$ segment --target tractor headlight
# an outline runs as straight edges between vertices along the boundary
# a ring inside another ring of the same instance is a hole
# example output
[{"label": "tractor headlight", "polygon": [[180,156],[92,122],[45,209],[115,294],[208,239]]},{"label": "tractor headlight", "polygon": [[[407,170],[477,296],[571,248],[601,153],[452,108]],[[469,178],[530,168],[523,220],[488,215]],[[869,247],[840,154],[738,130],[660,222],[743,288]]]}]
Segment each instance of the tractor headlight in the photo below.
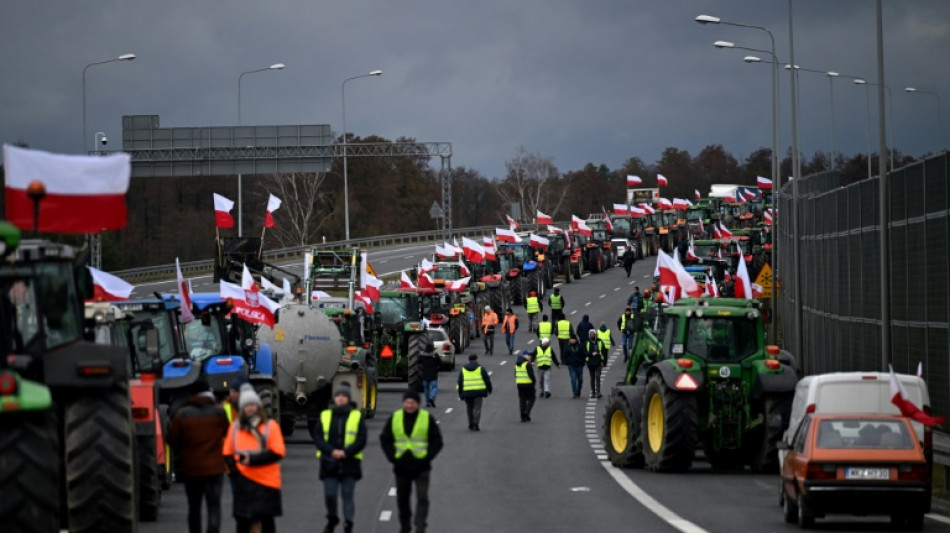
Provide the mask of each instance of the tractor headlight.
[{"label": "tractor headlight", "polygon": [[748,313],[747,316],[750,319],[754,319],[758,318],[759,314],[757,311],[752,311]]}]

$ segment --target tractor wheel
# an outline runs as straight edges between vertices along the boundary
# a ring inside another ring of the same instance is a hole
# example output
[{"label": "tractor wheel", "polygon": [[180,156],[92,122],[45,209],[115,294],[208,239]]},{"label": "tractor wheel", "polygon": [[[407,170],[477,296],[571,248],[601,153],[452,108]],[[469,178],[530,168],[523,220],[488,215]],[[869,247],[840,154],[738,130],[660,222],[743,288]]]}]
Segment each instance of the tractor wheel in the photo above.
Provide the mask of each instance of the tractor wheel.
[{"label": "tractor wheel", "polygon": [[647,384],[644,399],[641,435],[646,467],[653,471],[686,471],[690,466],[694,456],[697,442],[698,418],[696,398],[691,395],[682,394],[667,387],[661,376],[657,374],[651,377]]},{"label": "tractor wheel", "polygon": [[60,478],[59,439],[55,415],[52,410],[4,413],[2,417],[4,429],[0,433],[0,494],[5,495],[0,502],[0,522],[11,531],[46,533],[57,533],[60,529]]},{"label": "tractor wheel", "polygon": [[[451,341],[455,347],[457,353],[462,353],[467,345],[467,335],[463,326],[462,321],[452,316],[449,320],[449,329],[448,333]],[[412,349],[411,344],[410,345],[409,352],[411,353]]]},{"label": "tractor wheel", "polygon": [[521,286],[520,278],[510,282],[510,298],[511,304],[516,305],[523,305],[524,301],[523,294]]},{"label": "tractor wheel", "polygon": [[613,393],[605,409],[603,434],[608,457],[613,465],[621,468],[626,467],[642,468],[644,464],[642,445],[638,435],[635,431],[639,424],[630,406],[622,395]]},{"label": "tractor wheel", "polygon": [[552,288],[554,284],[554,277],[553,268],[549,260],[544,261],[544,284],[546,289]]},{"label": "tractor wheel", "polygon": [[255,385],[255,389],[269,417],[276,420],[281,420],[280,416],[279,399],[275,385],[267,383],[260,383]]},{"label": "tractor wheel", "polygon": [[66,405],[64,413],[65,463],[68,528],[69,532],[104,531],[134,531],[136,519],[134,431],[132,424],[128,382],[120,382],[103,391],[83,390],[84,396],[77,398]]},{"label": "tractor wheel", "polygon": [[543,285],[540,279],[539,272],[536,268],[535,270],[527,274],[525,281],[526,281],[527,291],[529,294],[532,291],[536,292],[540,300],[543,295]]},{"label": "tractor wheel", "polygon": [[423,391],[423,383],[422,376],[421,359],[425,352],[427,340],[426,335],[420,334],[415,334],[410,337],[408,344],[407,367],[407,378],[409,390]]},{"label": "tractor wheel", "polygon": [[489,289],[489,306],[500,316],[504,314],[507,307],[504,302],[504,295],[501,287]]},{"label": "tractor wheel", "polygon": [[778,445],[782,438],[784,430],[788,425],[791,411],[792,395],[788,394],[766,396],[763,403],[763,410],[764,422],[750,434],[750,443],[755,447],[747,457],[751,456],[750,467],[754,472],[775,473],[779,471],[778,456]]},{"label": "tractor wheel", "polygon": [[591,259],[591,271],[594,273],[602,273],[604,270],[604,265],[603,267],[604,259],[603,254],[601,250],[598,249],[593,252]]},{"label": "tractor wheel", "polygon": [[376,411],[378,391],[378,379],[376,375],[375,369],[369,369],[364,373],[363,396],[363,402],[364,418],[371,419],[375,417]]},{"label": "tractor wheel", "polygon": [[146,522],[152,522],[157,520],[161,499],[161,486],[158,469],[156,444],[154,435],[147,435],[137,439],[136,445],[138,501],[139,519]]}]

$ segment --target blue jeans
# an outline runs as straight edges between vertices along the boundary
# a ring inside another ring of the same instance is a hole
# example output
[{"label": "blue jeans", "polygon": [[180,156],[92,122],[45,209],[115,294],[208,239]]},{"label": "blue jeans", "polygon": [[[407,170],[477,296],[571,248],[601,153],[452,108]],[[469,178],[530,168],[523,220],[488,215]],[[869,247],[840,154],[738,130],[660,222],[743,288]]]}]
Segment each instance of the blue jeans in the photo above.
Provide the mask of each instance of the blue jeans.
[{"label": "blue jeans", "polygon": [[505,338],[506,344],[510,353],[515,351],[515,332],[509,333],[505,332]]},{"label": "blue jeans", "polygon": [[580,396],[583,384],[583,377],[584,365],[572,365],[568,366],[571,382],[572,391],[574,396]]},{"label": "blue jeans", "polygon": [[332,476],[324,479],[325,500],[327,512],[327,517],[338,517],[337,506],[338,493],[342,492],[344,520],[353,522],[355,514],[355,502],[354,498],[355,486],[357,479],[351,476],[338,477]]},{"label": "blue jeans", "polygon": [[631,333],[621,332],[621,339],[622,349],[625,361],[627,360],[632,349],[635,334]]},{"label": "blue jeans", "polygon": [[430,403],[434,403],[438,392],[438,380],[433,380],[429,381],[424,381],[424,393],[426,401],[426,405],[429,406]]}]

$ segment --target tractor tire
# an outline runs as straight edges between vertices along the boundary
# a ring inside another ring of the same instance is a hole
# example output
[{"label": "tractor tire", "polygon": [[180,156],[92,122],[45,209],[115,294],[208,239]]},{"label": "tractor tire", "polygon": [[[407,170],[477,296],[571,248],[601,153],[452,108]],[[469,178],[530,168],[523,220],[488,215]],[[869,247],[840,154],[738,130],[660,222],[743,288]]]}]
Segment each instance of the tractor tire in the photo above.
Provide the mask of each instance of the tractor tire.
[{"label": "tractor tire", "polygon": [[59,438],[55,415],[52,410],[2,414],[3,431],[0,431],[0,494],[5,495],[0,501],[0,524],[11,531],[42,533],[58,533],[60,529],[60,475]]},{"label": "tractor tire", "polygon": [[539,272],[537,269],[527,274],[526,278],[525,278],[527,290],[526,292],[530,294],[531,290],[537,293],[539,300],[543,295],[543,287],[540,278]]},{"label": "tractor tire", "polygon": [[606,451],[609,459],[613,465],[622,468],[628,467],[641,468],[645,465],[642,444],[636,431],[640,424],[635,418],[637,416],[622,394],[611,394],[605,409],[603,433]]},{"label": "tractor tire", "polygon": [[280,415],[279,399],[278,392],[275,385],[268,383],[255,384],[255,389],[259,397],[264,408],[268,414],[268,417],[277,420],[281,420]]},{"label": "tractor tire", "polygon": [[365,419],[372,419],[376,416],[378,391],[378,379],[376,375],[375,369],[369,369],[364,373],[363,398],[363,410]]},{"label": "tractor tire", "polygon": [[544,269],[543,274],[544,280],[544,285],[547,290],[553,288],[554,282],[554,277],[553,268],[549,260],[544,261]]},{"label": "tractor tire", "polygon": [[647,383],[644,398],[641,435],[646,466],[650,471],[667,472],[684,472],[690,467],[694,457],[697,443],[698,421],[697,403],[695,396],[680,393],[667,387],[661,376],[657,374],[651,377]]},{"label": "tractor tire", "polygon": [[162,492],[158,469],[156,444],[154,435],[147,435],[137,439],[136,446],[137,469],[136,467],[138,494],[137,492],[139,520],[146,522],[152,522],[157,520],[161,502]]},{"label": "tractor tire", "polygon": [[521,285],[520,279],[510,281],[510,292],[509,290],[510,300],[511,304],[516,305],[524,305],[524,295],[522,290]]},{"label": "tractor tire", "polygon": [[[468,336],[463,325],[462,320],[457,319],[457,317],[451,317],[449,320],[449,324],[448,333],[451,341],[455,347],[457,353],[462,353],[467,346]],[[413,351],[410,343],[409,354]]]},{"label": "tractor tire", "polygon": [[597,249],[592,253],[591,258],[591,273],[602,273],[604,270],[604,259],[603,254],[601,250]]},{"label": "tractor tire", "polygon": [[408,389],[422,392],[423,390],[421,359],[425,353],[427,341],[427,335],[419,334],[414,334],[409,337],[407,359],[407,375]]},{"label": "tractor tire", "polygon": [[564,277],[564,282],[570,284],[572,276],[571,265],[569,257],[563,257],[561,260],[560,272]]},{"label": "tractor tire", "polygon": [[776,394],[764,396],[763,409],[764,423],[752,433],[752,438],[749,442],[756,446],[747,457],[751,457],[749,465],[754,472],[767,473],[777,473],[779,469],[778,458],[778,445],[781,440],[785,429],[789,423],[793,394]]},{"label": "tractor tire", "polygon": [[504,314],[507,308],[504,301],[504,295],[501,287],[489,289],[489,305],[500,317]]},{"label": "tractor tire", "polygon": [[132,423],[128,382],[120,382],[103,391],[83,390],[84,396],[75,399],[66,405],[64,412],[65,466],[68,530],[72,532],[134,531],[136,526],[136,501],[134,431]]}]

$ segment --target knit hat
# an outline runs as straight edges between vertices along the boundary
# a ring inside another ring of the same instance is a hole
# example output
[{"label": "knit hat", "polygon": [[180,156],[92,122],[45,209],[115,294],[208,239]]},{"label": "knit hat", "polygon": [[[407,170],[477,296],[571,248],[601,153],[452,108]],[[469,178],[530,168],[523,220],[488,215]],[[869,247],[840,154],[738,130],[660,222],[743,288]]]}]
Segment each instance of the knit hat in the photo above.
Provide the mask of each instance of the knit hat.
[{"label": "knit hat", "polygon": [[543,338],[540,339],[540,340],[542,344],[549,344],[550,341],[549,338],[545,337]]},{"label": "knit hat", "polygon": [[403,400],[411,399],[418,403],[420,402],[420,395],[416,390],[410,389],[403,393]]},{"label": "knit hat", "polygon": [[484,308],[484,309],[486,312],[491,310],[491,309],[490,305],[486,305]]},{"label": "knit hat", "polygon": [[593,338],[594,337],[596,336],[596,330],[592,329],[588,332],[589,337]]},{"label": "knit hat", "polygon": [[246,383],[241,386],[238,404],[241,411],[249,404],[255,404],[262,408],[263,406],[261,400],[251,384]]},{"label": "knit hat", "polygon": [[522,351],[522,355],[532,355],[532,351],[527,349],[526,349]]},{"label": "knit hat", "polygon": [[602,323],[600,327],[601,332],[602,331],[606,331],[607,329],[607,327],[605,323]]},{"label": "knit hat", "polygon": [[342,395],[347,397],[348,400],[352,400],[352,393],[349,384],[343,381],[334,391],[333,395],[334,397]]}]

